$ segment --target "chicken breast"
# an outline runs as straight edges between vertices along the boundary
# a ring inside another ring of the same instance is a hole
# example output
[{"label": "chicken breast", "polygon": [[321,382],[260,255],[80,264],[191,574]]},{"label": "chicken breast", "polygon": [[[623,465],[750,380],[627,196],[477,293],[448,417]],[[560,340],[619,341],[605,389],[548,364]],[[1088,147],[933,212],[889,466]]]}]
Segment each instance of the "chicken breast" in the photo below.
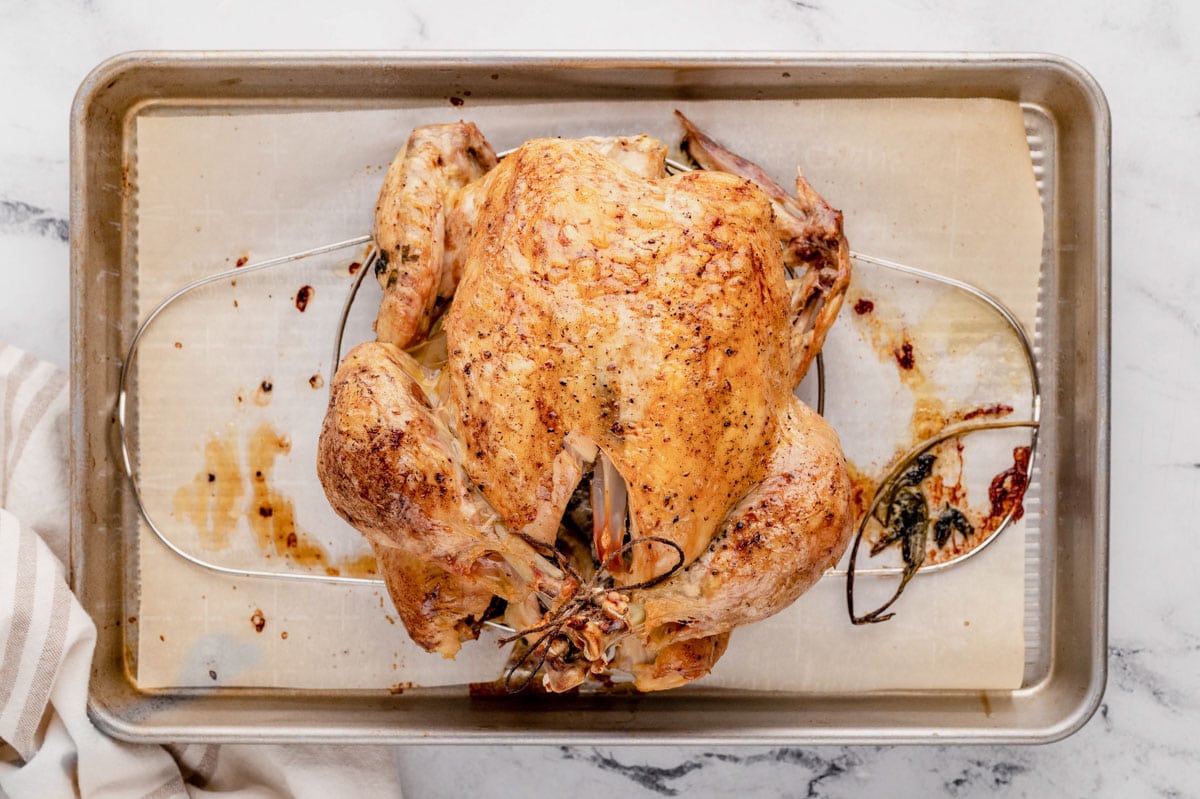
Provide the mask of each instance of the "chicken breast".
[{"label": "chicken breast", "polygon": [[[626,481],[632,525],[639,535],[661,536],[680,544],[689,562],[705,548],[726,512],[762,478],[775,443],[777,411],[789,397],[787,296],[770,204],[751,183],[719,172],[699,172],[661,181],[642,180],[585,142],[546,139],[528,142],[499,166],[467,260],[489,266],[467,272],[445,322],[451,394],[466,455],[464,469],[510,528],[524,529],[538,517],[538,498],[553,492],[554,460],[562,455],[565,435],[575,432],[596,443]],[[670,549],[653,545],[633,550],[629,580],[644,581],[666,570],[674,559]]]}]

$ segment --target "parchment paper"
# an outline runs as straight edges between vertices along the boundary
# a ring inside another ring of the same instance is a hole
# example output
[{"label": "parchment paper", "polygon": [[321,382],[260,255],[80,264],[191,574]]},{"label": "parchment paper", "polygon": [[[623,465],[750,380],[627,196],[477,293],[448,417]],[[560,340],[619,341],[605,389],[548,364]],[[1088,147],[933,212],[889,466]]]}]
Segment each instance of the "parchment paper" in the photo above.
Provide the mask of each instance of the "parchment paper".
[{"label": "parchment paper", "polygon": [[[1043,225],[1019,106],[992,100],[843,101],[477,105],[299,113],[147,111],[137,120],[137,288],[141,318],[161,298],[191,279],[230,267],[240,258],[255,260],[367,233],[382,173],[413,126],[462,118],[477,122],[498,151],[534,136],[648,132],[673,145],[680,136],[670,112],[678,106],[710,133],[790,185],[797,164],[831,203],[844,210],[852,248],[973,282],[1001,297],[1033,331]],[[135,403],[143,495],[152,515],[177,545],[215,562],[251,568],[306,569],[260,543],[262,499],[273,514],[290,514],[300,535],[324,554],[315,568],[344,568],[366,551],[358,536],[328,509],[315,476],[315,444],[326,399],[333,327],[348,286],[348,265],[363,253],[349,250],[207,289],[164,313],[139,352]],[[139,540],[138,683],[145,687],[212,685],[360,688],[490,681],[501,673],[505,654],[489,638],[467,645],[453,663],[422,652],[408,641],[382,588],[227,577],[187,563],[165,548],[143,524]],[[896,619],[880,625],[853,628],[846,619],[843,580],[827,577],[783,614],[736,631],[727,654],[704,684],[767,689],[844,690],[1019,687],[1023,672],[1025,520],[962,566],[912,581]],[[828,415],[840,432],[849,457],[878,466],[893,454],[914,403],[887,363],[871,356],[867,328],[846,308],[827,344],[828,360],[850,364],[839,373],[832,365]],[[981,367],[967,381],[941,379],[965,404],[1000,393],[1021,397],[1020,381],[990,381]],[[378,294],[367,279],[345,346],[367,338]],[[864,271],[851,296],[909,296],[878,274]],[[895,324],[918,326],[930,312],[919,300],[904,305]],[[228,491],[223,510],[208,491],[215,451],[226,470],[210,482]],[[986,332],[964,344],[961,357],[989,358]],[[301,312],[296,293],[307,284],[314,292]],[[226,529],[219,542],[210,528],[222,512]],[[281,445],[262,455],[263,437]],[[253,474],[265,462],[267,486]],[[867,392],[852,382],[875,381]]]}]

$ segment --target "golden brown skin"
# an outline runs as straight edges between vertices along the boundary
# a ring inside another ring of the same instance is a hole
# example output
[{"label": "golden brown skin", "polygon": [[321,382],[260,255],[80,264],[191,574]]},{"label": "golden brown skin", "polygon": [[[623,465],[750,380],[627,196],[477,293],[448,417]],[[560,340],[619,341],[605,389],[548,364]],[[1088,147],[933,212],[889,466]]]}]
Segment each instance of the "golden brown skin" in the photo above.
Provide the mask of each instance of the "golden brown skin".
[{"label": "golden brown skin", "polygon": [[632,592],[631,602],[640,603],[645,611],[644,634],[648,639],[681,641],[716,634],[766,617],[788,605],[820,578],[823,572],[834,565],[844,550],[851,486],[835,432],[822,418],[793,396],[783,409],[778,439],[763,479],[733,507],[705,551],[680,571],[653,588]]},{"label": "golden brown skin", "polygon": [[423,646],[451,657],[464,637],[472,637],[493,593],[516,605],[538,591],[556,595],[562,574],[522,540],[509,534],[461,470],[454,437],[421,384],[421,369],[409,355],[389,343],[367,342],[350,351],[336,373],[318,447],[317,475],[336,511],[369,539],[378,553],[390,593],[412,638]]},{"label": "golden brown skin", "polygon": [[726,650],[730,633],[726,632],[706,637],[686,639],[663,645],[653,651],[652,657],[646,657],[640,660],[632,659],[626,667],[634,676],[636,688],[643,691],[662,690],[679,687],[709,674],[713,665]]},{"label": "golden brown skin", "polygon": [[[381,195],[377,237],[392,253],[441,231],[443,241],[402,262],[377,324],[381,341],[411,345],[428,330],[439,289],[455,293],[443,322],[447,360],[439,380],[391,343],[364,344],[352,351],[337,373],[320,444],[319,472],[332,506],[379,546],[392,595],[417,643],[449,655],[476,630],[485,592],[508,600],[508,621],[520,630],[585,601],[549,648],[544,685],[562,691],[614,666],[630,671],[643,691],[674,687],[706,674],[724,650],[730,630],[785,608],[840,556],[850,535],[849,481],[837,438],[827,424],[791,394],[832,322],[849,274],[840,216],[815,195],[781,199],[758,178],[705,170],[666,178],[661,144],[647,137],[529,141],[476,181],[412,174],[444,168],[455,141],[474,141],[475,131],[436,125],[413,138]],[[636,585],[668,572],[678,559],[672,546],[646,542],[601,572],[611,579],[591,593],[547,559],[571,492],[600,459],[610,460],[627,486],[631,535],[667,539],[682,549],[686,566],[650,588]],[[414,186],[451,186],[438,202],[406,204],[384,195]],[[698,148],[746,173],[745,163],[705,138]],[[810,263],[808,282],[785,280],[785,252],[790,264]]]},{"label": "golden brown skin", "polygon": [[837,315],[851,275],[849,247],[843,231],[842,213],[832,207],[812,188],[798,168],[796,180],[796,196],[789,195],[757,165],[727,150],[703,133],[685,116],[677,110],[676,115],[685,128],[684,148],[702,167],[736,174],[753,181],[770,199],[774,208],[786,266],[805,270],[798,278],[788,281],[791,298],[789,315],[792,320],[792,370],[797,385],[822,347],[824,337]]},{"label": "golden brown skin", "polygon": [[376,274],[384,294],[374,328],[379,340],[406,347],[428,333],[438,298],[446,299],[452,295],[464,262],[459,244],[468,241],[474,197],[459,198],[462,188],[481,177],[497,163],[495,153],[474,124],[464,122],[416,128],[385,176],[376,209],[375,240],[378,250]]},{"label": "golden brown skin", "polygon": [[[467,472],[510,529],[523,529],[537,518],[539,497],[551,492],[554,462],[569,431],[583,434],[607,453],[629,485],[630,510],[638,534],[666,537],[682,546],[689,561],[701,552],[730,507],[762,479],[775,440],[776,411],[789,397],[787,300],[770,205],[749,182],[719,173],[699,172],[655,182],[642,180],[582,142],[545,139],[528,142],[495,169],[490,200],[481,213],[468,260],[488,267],[468,270],[445,322],[452,404],[456,407]],[[630,581],[646,580],[668,569],[676,556],[665,546],[635,548]]]},{"label": "golden brown skin", "polygon": [[441,653],[447,657],[454,657],[463,642],[478,637],[480,625],[495,596],[485,583],[459,577],[445,571],[433,561],[414,555],[403,549],[387,546],[378,542],[372,542],[380,572],[387,575],[387,587],[403,623],[413,641],[428,651]]}]

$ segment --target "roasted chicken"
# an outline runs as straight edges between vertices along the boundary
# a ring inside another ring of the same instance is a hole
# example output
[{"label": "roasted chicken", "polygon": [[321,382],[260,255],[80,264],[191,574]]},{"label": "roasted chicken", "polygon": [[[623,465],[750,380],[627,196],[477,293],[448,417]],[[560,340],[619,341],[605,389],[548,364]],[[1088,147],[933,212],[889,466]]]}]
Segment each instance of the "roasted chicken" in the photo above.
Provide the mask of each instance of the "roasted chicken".
[{"label": "roasted chicken", "polygon": [[792,197],[755,166],[720,147],[681,116],[687,151],[704,169],[668,177],[663,145],[648,137],[531,140],[501,160],[469,122],[415,129],[384,180],[376,215],[377,274],[384,292],[373,341],[354,348],[338,369],[319,446],[318,473],[333,508],[373,544],[400,615],[416,643],[450,657],[494,615],[516,630],[523,668],[541,669],[541,685],[558,692],[615,670],[628,672],[642,691],[674,687],[709,673],[733,629],[786,608],[842,555],[851,531],[850,484],[835,431],[792,394],[837,314],[851,270],[841,217],[800,176]]}]

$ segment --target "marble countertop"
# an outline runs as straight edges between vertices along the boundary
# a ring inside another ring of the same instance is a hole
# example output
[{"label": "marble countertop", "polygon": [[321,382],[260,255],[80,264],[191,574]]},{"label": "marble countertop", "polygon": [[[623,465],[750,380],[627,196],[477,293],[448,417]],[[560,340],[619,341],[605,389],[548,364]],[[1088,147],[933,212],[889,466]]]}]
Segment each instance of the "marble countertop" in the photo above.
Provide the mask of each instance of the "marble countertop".
[{"label": "marble countertop", "polygon": [[1101,709],[1081,731],[1060,743],[1038,747],[986,746],[699,749],[684,747],[434,747],[397,750],[395,758],[410,795],[504,796],[535,783],[541,793],[639,796],[705,794],[809,796],[896,795],[982,796],[1002,791],[1031,796],[1200,795],[1200,739],[1195,733],[1200,701],[1200,614],[1194,609],[1196,556],[1192,511],[1200,507],[1200,423],[1194,410],[1200,383],[1200,273],[1194,266],[1200,243],[1194,208],[1200,196],[1200,79],[1200,6],[1163,0],[1147,3],[1009,3],[881,0],[852,4],[813,0],[696,0],[594,7],[542,0],[512,4],[397,1],[385,11],[353,0],[317,6],[306,14],[283,2],[188,4],[94,0],[0,4],[0,337],[65,368],[68,360],[68,112],[75,89],[91,67],[110,55],[133,49],[573,49],[1035,51],[1066,55],[1093,73],[1107,94],[1113,116],[1112,461],[1109,682]]}]

